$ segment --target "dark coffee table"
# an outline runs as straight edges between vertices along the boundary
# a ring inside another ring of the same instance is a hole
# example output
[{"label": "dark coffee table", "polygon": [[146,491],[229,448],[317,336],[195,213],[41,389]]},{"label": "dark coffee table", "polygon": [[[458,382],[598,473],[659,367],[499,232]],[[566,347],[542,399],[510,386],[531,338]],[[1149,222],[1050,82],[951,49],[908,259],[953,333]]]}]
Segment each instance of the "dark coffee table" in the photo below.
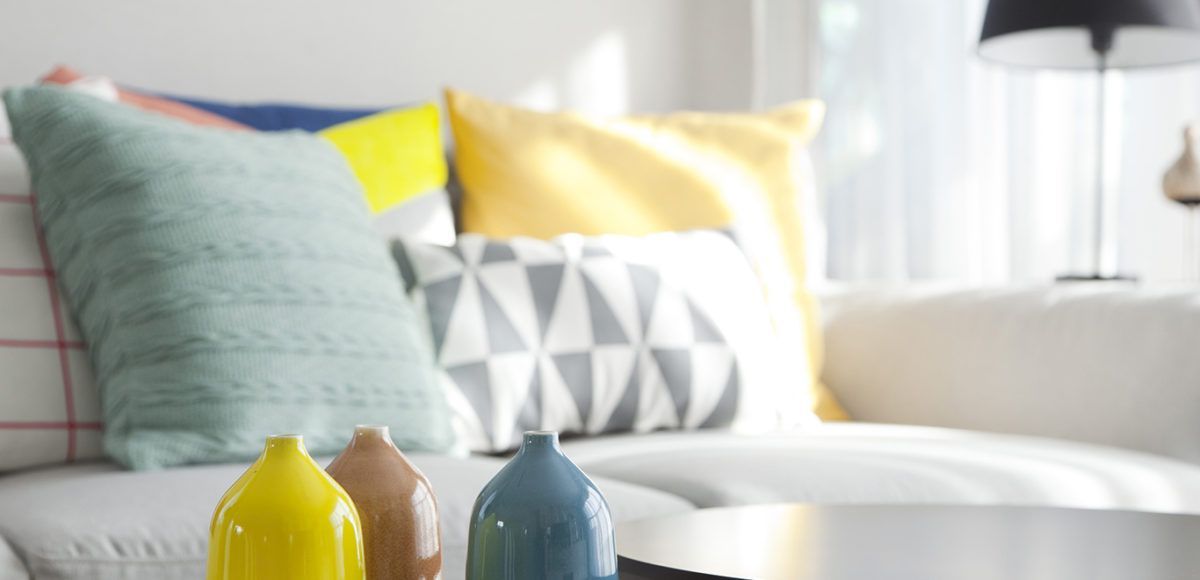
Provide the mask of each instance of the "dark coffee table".
[{"label": "dark coffee table", "polygon": [[766,505],[705,510],[625,524],[617,529],[620,577],[629,580],[727,578],[766,580],[943,580],[1106,580],[1143,580],[1200,578],[1200,516],[1078,509],[964,506],[840,506]]}]

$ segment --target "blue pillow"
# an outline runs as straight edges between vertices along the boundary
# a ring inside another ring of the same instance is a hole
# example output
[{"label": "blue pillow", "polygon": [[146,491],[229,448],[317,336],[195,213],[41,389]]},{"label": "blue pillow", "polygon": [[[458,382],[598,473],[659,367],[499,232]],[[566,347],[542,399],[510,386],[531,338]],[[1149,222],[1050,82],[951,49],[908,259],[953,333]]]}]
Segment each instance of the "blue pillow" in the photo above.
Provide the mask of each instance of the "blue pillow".
[{"label": "blue pillow", "polygon": [[355,109],[323,108],[284,104],[260,104],[250,105],[216,102],[163,94],[157,96],[177,101],[226,118],[261,131],[280,131],[298,129],[310,132],[316,132],[326,128],[377,113],[384,109]]}]

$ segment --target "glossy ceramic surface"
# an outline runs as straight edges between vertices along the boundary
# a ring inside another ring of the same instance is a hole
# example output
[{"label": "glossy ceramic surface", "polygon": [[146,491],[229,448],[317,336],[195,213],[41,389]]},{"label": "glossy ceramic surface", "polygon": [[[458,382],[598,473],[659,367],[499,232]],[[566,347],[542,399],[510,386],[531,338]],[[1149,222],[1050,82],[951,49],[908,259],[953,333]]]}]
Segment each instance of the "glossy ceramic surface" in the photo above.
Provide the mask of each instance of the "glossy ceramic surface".
[{"label": "glossy ceramic surface", "polygon": [[365,580],[361,526],[352,499],[307,453],[300,435],[270,436],[260,457],[233,485],[219,502],[212,521],[207,576],[209,580]]},{"label": "glossy ceramic surface", "polygon": [[560,451],[557,432],[525,432],[521,448],[511,461],[485,486],[475,503],[469,530],[467,580],[597,580],[618,578],[614,530],[609,506],[597,487]]},{"label": "glossy ceramic surface", "polygon": [[441,576],[442,558],[437,503],[431,486],[426,478],[395,446],[386,426],[359,426],[347,448],[328,466],[327,471],[347,492],[355,502],[362,525],[368,579],[405,580],[432,580]]}]

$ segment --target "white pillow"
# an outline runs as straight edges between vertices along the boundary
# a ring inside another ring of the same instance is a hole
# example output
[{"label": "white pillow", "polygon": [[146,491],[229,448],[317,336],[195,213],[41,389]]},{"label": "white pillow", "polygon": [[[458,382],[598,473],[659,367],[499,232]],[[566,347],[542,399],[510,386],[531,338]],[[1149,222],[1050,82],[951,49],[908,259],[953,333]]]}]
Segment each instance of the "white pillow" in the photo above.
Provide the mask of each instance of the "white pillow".
[{"label": "white pillow", "polygon": [[[8,118],[0,102],[0,471],[53,463],[102,457],[100,403],[85,348],[72,322],[52,272],[49,257],[38,235],[27,165],[10,137]],[[109,100],[116,100],[116,88],[106,79],[91,77],[72,83],[68,88]]]},{"label": "white pillow", "polygon": [[[8,134],[0,134],[0,195],[11,195],[28,196],[30,189],[30,180],[26,164],[19,150],[12,142]],[[0,117],[7,121],[2,103],[0,103]]]},{"label": "white pillow", "polygon": [[449,197],[444,189],[436,189],[409,199],[374,216],[373,223],[377,232],[388,239],[397,238],[434,244],[453,245],[455,238],[454,218]]},{"label": "white pillow", "polygon": [[795,377],[802,373],[774,331],[762,287],[741,250],[723,233],[699,231],[634,237],[569,235],[546,241],[524,238],[500,241],[465,233],[452,248],[401,240],[392,247],[411,297],[425,316],[460,439],[473,451],[500,452],[515,447],[523,430],[555,430],[571,436],[614,432],[728,427],[745,432],[783,428],[817,420],[799,401]]}]

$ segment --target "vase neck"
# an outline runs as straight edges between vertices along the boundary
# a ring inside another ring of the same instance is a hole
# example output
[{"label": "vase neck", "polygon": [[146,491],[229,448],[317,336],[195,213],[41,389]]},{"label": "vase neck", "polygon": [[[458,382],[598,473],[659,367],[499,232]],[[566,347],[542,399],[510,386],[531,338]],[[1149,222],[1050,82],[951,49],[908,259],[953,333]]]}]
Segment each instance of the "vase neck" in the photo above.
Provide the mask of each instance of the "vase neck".
[{"label": "vase neck", "polygon": [[526,431],[523,435],[521,448],[521,452],[532,451],[547,451],[560,452],[558,432],[552,431]]},{"label": "vase neck", "polygon": [[263,461],[270,461],[274,459],[292,456],[299,454],[307,457],[308,455],[301,435],[274,435],[268,437],[266,443],[262,456]]},{"label": "vase neck", "polygon": [[394,448],[395,446],[391,438],[389,427],[380,425],[360,425],[356,426],[354,434],[350,443],[350,448],[360,449],[380,447]]}]

